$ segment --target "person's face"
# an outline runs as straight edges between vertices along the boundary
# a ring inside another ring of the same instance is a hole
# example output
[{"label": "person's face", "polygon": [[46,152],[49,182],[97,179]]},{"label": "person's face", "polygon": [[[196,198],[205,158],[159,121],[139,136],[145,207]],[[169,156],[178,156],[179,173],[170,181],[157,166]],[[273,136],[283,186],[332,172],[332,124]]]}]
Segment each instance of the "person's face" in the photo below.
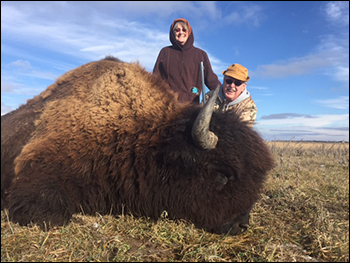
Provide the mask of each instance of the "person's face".
[{"label": "person's face", "polygon": [[242,82],[244,81],[237,80],[233,78],[226,76],[224,77],[223,90],[223,91],[227,101],[230,102],[234,100],[244,91],[246,87],[246,83]]},{"label": "person's face", "polygon": [[179,44],[184,45],[186,42],[188,38],[188,30],[184,29],[181,24],[178,24],[175,29],[174,32],[176,40]]}]

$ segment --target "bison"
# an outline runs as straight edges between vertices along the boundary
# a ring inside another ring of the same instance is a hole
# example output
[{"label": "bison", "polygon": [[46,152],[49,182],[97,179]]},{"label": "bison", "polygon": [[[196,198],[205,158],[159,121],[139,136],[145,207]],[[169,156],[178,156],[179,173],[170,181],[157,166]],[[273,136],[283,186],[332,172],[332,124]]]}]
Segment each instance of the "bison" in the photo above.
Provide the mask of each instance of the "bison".
[{"label": "bison", "polygon": [[1,117],[1,207],[8,209],[10,219],[23,225],[33,222],[41,226],[58,226],[67,224],[74,213],[83,212],[90,215],[98,213],[119,215],[125,213],[156,219],[165,211],[170,219],[182,219],[191,222],[197,227],[215,233],[236,234],[247,227],[249,220],[249,213],[260,196],[268,173],[274,167],[274,161],[263,139],[233,112],[218,113],[212,110],[215,96],[204,105],[178,102],[176,94],[157,76],[146,71],[138,62],[126,63],[111,56],[101,60],[88,63],[66,73],[44,91],[17,109]]}]

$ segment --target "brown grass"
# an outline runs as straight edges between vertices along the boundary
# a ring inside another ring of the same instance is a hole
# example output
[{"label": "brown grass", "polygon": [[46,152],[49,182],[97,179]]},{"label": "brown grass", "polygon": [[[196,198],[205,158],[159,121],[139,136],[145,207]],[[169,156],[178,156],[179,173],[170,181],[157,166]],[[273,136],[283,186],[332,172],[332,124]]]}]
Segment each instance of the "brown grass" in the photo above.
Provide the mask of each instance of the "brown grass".
[{"label": "brown grass", "polygon": [[135,218],[129,214],[118,217],[96,215],[95,217],[76,214],[69,225],[52,229],[46,232],[42,231],[36,226],[21,227],[8,220],[6,211],[1,211],[1,261],[100,261],[175,262],[233,262],[349,262],[349,143],[273,142],[268,143],[278,164],[270,174],[260,201],[255,206],[251,215],[251,224],[249,229],[237,236],[229,236],[212,234],[196,228],[188,222],[167,220],[166,211],[156,223],[146,218]]}]

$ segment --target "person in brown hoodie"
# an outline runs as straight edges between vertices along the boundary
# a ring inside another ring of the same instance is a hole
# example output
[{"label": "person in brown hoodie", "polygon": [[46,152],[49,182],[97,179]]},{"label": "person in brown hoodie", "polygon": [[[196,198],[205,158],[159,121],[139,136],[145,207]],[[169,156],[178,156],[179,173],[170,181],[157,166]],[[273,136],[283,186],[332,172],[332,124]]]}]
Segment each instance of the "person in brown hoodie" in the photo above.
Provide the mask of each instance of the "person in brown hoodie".
[{"label": "person in brown hoodie", "polygon": [[200,65],[202,60],[204,67],[204,82],[209,90],[214,90],[217,86],[221,84],[216,74],[213,72],[210,61],[206,52],[194,46],[194,37],[192,28],[187,20],[183,18],[178,18],[172,23],[170,29],[170,41],[173,45],[162,48],[159,54],[154,67],[153,73],[160,75],[178,95],[178,101],[183,102],[190,101],[198,103],[202,88],[201,72]]}]

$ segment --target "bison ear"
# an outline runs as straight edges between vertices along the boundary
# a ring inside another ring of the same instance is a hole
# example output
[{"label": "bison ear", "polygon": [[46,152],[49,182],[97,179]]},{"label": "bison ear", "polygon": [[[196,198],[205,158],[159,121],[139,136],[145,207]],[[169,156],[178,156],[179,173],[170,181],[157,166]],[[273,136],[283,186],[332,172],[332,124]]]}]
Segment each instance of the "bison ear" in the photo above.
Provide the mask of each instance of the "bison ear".
[{"label": "bison ear", "polygon": [[209,126],[214,108],[214,105],[218,95],[220,88],[219,84],[212,95],[204,106],[199,113],[193,125],[192,130],[192,138],[195,144],[199,147],[206,150],[215,148],[217,144],[218,138],[213,132],[209,131]]}]

